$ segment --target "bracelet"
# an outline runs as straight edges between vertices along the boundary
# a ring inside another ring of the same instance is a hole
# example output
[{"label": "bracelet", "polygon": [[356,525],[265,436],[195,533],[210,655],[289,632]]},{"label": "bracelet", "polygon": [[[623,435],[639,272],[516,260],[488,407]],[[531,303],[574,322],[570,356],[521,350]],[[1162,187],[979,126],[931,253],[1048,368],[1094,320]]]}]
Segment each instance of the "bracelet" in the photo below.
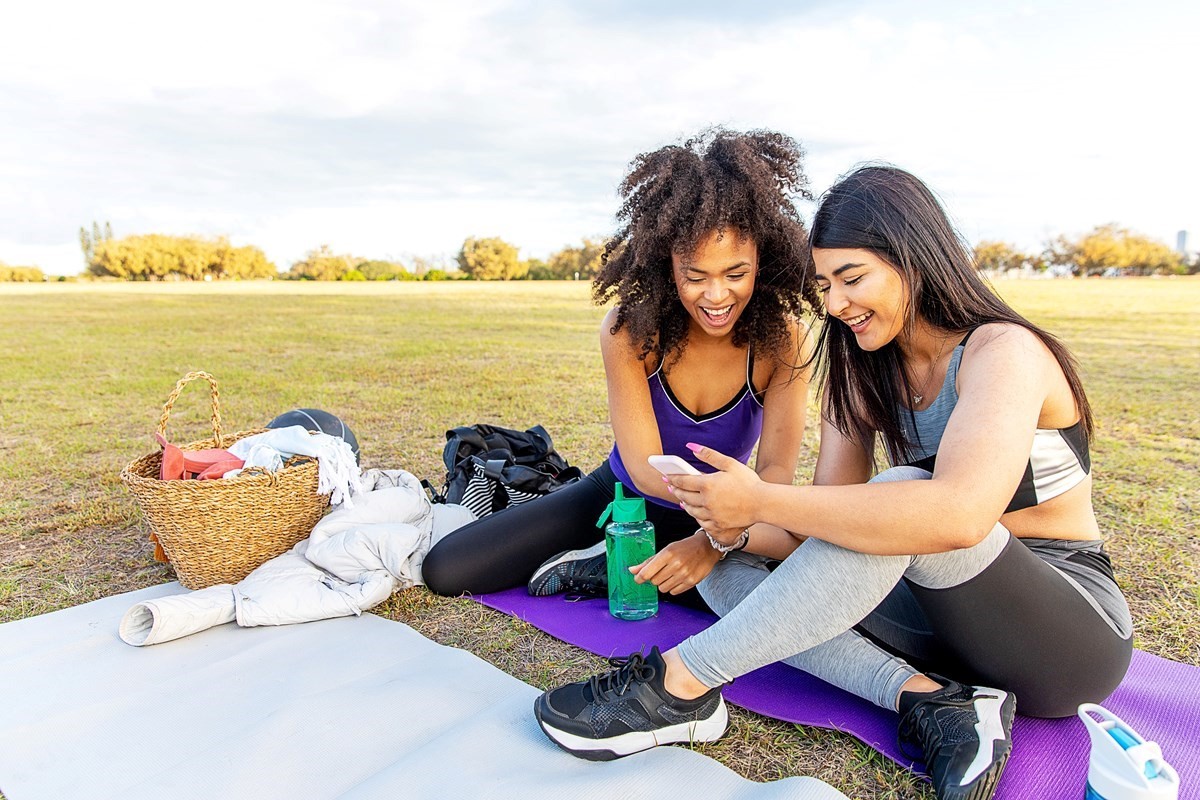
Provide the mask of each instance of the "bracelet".
[{"label": "bracelet", "polygon": [[744,549],[747,545],[749,541],[749,528],[745,528],[738,537],[732,544],[728,545],[723,544],[715,539],[707,530],[700,528],[697,533],[702,532],[706,535],[712,548],[720,553],[720,559],[723,560],[728,553]]},{"label": "bracelet", "polygon": [[740,551],[746,548],[750,539],[750,530],[748,526],[739,537],[738,542],[734,545],[733,550]]}]

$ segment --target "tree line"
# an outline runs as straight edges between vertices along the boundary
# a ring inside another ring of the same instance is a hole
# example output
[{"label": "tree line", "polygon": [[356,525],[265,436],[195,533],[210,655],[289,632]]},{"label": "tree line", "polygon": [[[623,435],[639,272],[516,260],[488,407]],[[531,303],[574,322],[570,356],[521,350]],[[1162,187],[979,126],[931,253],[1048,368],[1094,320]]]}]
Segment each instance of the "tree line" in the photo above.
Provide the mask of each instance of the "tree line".
[{"label": "tree line", "polygon": [[1035,253],[1024,252],[1009,243],[994,241],[982,241],[973,249],[978,269],[1000,273],[1016,270],[1042,272],[1052,270],[1058,273],[1082,276],[1111,275],[1195,274],[1200,272],[1200,254],[1189,260],[1182,254],[1162,243],[1113,224],[1100,225],[1078,239],[1059,236],[1046,242],[1042,250]]},{"label": "tree line", "polygon": [[[330,281],[497,280],[589,280],[599,271],[604,245],[600,239],[583,238],[579,245],[566,246],[545,259],[520,259],[518,247],[498,237],[467,237],[454,259],[430,259],[414,256],[406,260],[369,259],[336,253],[324,245],[309,251],[282,273],[257,246],[234,247],[225,237],[174,236],[151,234],[114,238],[110,224],[93,223],[90,230],[80,227],[79,238],[86,265],[83,277],[137,281],[274,279]],[[1161,242],[1109,223],[1073,239],[1062,235],[1047,241],[1041,250],[1033,254],[1001,241],[982,241],[973,249],[978,268],[997,273],[1019,270],[1084,276],[1123,274],[1194,274],[1200,272],[1200,254],[1188,259]],[[33,266],[13,267],[0,262],[0,281],[46,281],[43,271]]]},{"label": "tree line", "polygon": [[44,282],[47,278],[41,269],[37,267],[27,266],[10,266],[0,261],[0,282]]},{"label": "tree line", "polygon": [[158,280],[188,280],[259,279],[276,277],[277,268],[260,249],[252,246],[235,247],[224,237],[209,238],[173,236],[150,234],[115,239],[109,238],[88,241],[85,246],[88,275],[100,278],[113,278],[135,281]]},{"label": "tree line", "polygon": [[283,278],[298,280],[378,281],[383,280],[557,280],[590,279],[599,268],[603,245],[601,241],[584,238],[579,246],[565,246],[545,260],[519,258],[519,248],[498,237],[477,238],[468,237],[452,262],[413,257],[407,265],[398,261],[357,259],[349,255],[335,253],[326,245],[308,252],[302,259],[293,264]]},{"label": "tree line", "polygon": [[[274,279],[327,281],[500,280],[543,280],[590,279],[599,268],[604,243],[584,237],[580,245],[564,247],[545,260],[520,258],[518,248],[498,237],[468,237],[453,260],[412,257],[406,263],[396,260],[363,258],[335,252],[325,244],[309,251],[282,273],[257,246],[233,247],[226,237],[207,238],[150,234],[114,238],[110,224],[93,222],[90,230],[81,226],[78,236],[86,267],[83,277],[137,281]],[[19,278],[13,268],[6,268],[0,272],[0,280],[43,280],[42,272],[24,268]]]}]

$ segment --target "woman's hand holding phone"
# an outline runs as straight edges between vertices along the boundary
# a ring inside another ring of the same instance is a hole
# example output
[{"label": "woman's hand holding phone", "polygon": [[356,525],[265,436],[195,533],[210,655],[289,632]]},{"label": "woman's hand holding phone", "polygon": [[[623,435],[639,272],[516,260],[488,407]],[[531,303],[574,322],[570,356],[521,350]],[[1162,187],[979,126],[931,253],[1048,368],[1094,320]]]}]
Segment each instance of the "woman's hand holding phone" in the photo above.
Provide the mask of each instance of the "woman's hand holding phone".
[{"label": "woman's hand holding phone", "polygon": [[700,445],[688,444],[689,448],[704,462],[716,468],[718,472],[710,474],[687,474],[680,472],[665,475],[673,497],[679,501],[680,507],[696,519],[702,527],[716,535],[726,531],[741,531],[758,521],[755,517],[755,493],[762,481],[754,470],[737,460]]}]

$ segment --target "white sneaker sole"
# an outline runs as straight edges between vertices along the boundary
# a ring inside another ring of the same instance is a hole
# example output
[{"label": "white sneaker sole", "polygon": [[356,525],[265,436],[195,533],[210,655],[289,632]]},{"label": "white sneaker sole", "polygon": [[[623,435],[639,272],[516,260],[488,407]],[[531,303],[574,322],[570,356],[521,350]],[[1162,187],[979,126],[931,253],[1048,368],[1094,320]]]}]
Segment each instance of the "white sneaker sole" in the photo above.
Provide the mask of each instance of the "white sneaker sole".
[{"label": "white sneaker sole", "polygon": [[527,586],[531,586],[539,582],[547,573],[563,563],[574,561],[580,561],[600,555],[606,552],[606,543],[602,541],[591,547],[580,550],[565,551],[539,567],[527,582]]},{"label": "white sneaker sole", "polygon": [[579,757],[590,760],[612,760],[663,745],[678,743],[712,742],[721,738],[728,726],[728,711],[722,696],[714,713],[707,719],[683,723],[648,732],[631,732],[604,739],[593,739],[579,736],[550,726],[543,720],[539,708],[535,705],[537,721],[546,735],[560,747]]}]

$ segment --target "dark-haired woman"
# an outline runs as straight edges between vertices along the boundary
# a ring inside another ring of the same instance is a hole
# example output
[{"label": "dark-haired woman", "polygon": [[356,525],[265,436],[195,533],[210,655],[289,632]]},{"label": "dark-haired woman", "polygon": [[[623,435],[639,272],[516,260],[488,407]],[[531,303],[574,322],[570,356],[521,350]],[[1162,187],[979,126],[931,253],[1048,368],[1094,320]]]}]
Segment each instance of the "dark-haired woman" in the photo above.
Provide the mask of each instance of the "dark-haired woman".
[{"label": "dark-haired woman", "polygon": [[[617,301],[601,325],[601,344],[615,444],[606,462],[577,484],[463,527],[433,546],[422,566],[429,589],[444,595],[496,591],[527,583],[532,594],[550,594],[564,591],[602,594],[606,586],[603,533],[596,524],[621,481],[628,496],[644,496],[657,539],[657,554],[641,566],[637,577],[686,602],[702,604],[693,588],[722,557],[722,550],[675,501],[647,457],[657,453],[681,456],[704,471],[713,471],[685,446],[699,441],[746,463],[758,444],[754,473],[768,483],[789,484],[793,481],[805,422],[807,376],[798,366],[805,358],[801,313],[819,302],[811,283],[805,280],[806,232],[791,201],[793,192],[808,196],[799,145],[784,135],[766,132],[736,133],[718,130],[636,157],[622,185],[621,229],[606,245],[603,265],[592,286],[596,302]],[[720,533],[750,552],[782,558],[795,540],[782,530],[762,525]]]},{"label": "dark-haired woman", "polygon": [[[671,476],[672,496],[720,541],[745,524],[769,523],[808,538],[771,573],[753,558],[734,553],[699,588],[722,620],[665,654],[633,655],[608,675],[546,693],[535,707],[543,728],[560,745],[588,758],[610,758],[664,742],[714,739],[725,727],[720,685],[779,658],[900,714],[900,739],[922,753],[939,798],[990,798],[1011,747],[1010,731],[1016,697],[1026,715],[1070,716],[1081,702],[1101,702],[1123,679],[1132,651],[1130,614],[1113,578],[1092,507],[1088,449],[1092,417],[1073,359],[1057,340],[1013,311],[984,284],[936,199],[920,180],[896,168],[867,166],[833,186],[816,213],[810,242],[814,271],[827,316],[817,351],[825,378],[821,445],[813,486],[772,486],[721,453],[698,447],[697,456],[720,471],[704,477]],[[876,439],[881,438],[893,467],[872,477]]]}]

